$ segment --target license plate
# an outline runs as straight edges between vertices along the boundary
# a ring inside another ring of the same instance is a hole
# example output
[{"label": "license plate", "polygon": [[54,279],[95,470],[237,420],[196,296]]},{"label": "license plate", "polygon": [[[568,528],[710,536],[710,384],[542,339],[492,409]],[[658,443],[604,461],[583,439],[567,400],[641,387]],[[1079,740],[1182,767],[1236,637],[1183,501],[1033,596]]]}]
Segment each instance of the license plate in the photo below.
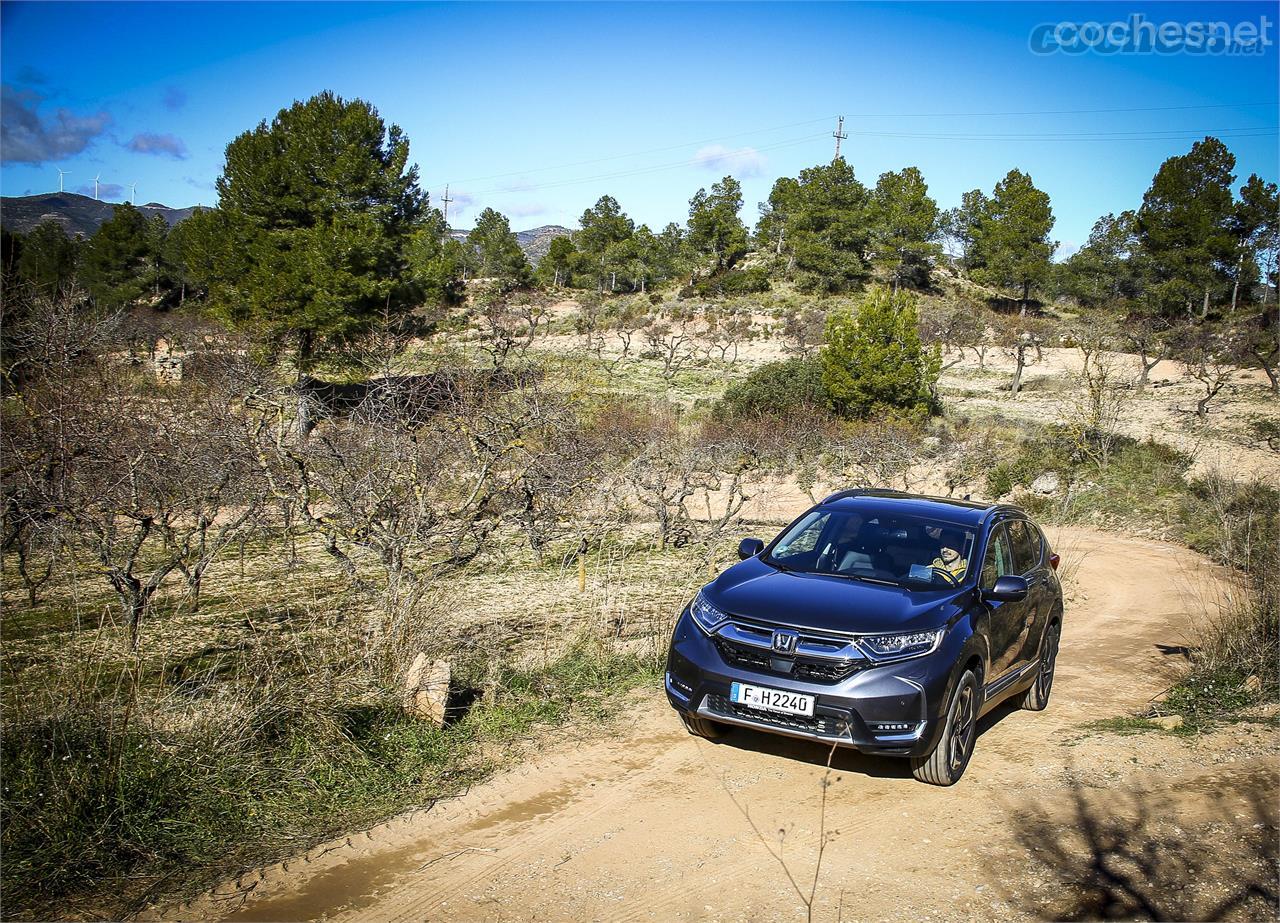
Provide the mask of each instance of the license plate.
[{"label": "license plate", "polygon": [[814,696],[801,694],[744,684],[731,683],[730,700],[735,703],[772,712],[812,717],[814,708]]}]

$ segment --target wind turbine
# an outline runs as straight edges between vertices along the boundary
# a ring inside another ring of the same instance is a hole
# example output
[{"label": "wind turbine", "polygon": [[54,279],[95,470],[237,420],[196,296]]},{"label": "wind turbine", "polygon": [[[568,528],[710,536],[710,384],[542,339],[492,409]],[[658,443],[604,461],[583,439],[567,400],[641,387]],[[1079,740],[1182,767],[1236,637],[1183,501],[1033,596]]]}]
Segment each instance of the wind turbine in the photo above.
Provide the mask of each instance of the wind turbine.
[{"label": "wind turbine", "polygon": [[130,204],[136,204],[136,187],[137,183],[135,182],[128,185],[130,186],[131,192]]},{"label": "wind turbine", "polygon": [[94,196],[95,200],[99,200],[99,187],[100,173],[94,179]]},{"label": "wind turbine", "polygon": [[61,169],[56,170],[59,174],[59,190],[60,194],[64,192],[63,177],[69,173],[69,171],[65,171]]}]

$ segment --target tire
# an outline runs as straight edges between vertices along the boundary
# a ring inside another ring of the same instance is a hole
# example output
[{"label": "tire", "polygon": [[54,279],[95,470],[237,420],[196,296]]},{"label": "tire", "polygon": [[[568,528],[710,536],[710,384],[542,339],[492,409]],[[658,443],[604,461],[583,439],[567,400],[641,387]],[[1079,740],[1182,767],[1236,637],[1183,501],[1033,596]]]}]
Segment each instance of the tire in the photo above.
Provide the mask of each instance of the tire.
[{"label": "tire", "polygon": [[726,730],[723,725],[708,719],[681,713],[681,717],[690,734],[708,739],[715,739],[723,736]]},{"label": "tire", "polygon": [[1060,623],[1054,622],[1049,627],[1042,642],[1042,648],[1035,682],[1024,694],[1019,705],[1023,710],[1042,711],[1048,704],[1053,682],[1060,636]]},{"label": "tire", "polygon": [[955,784],[962,776],[972,755],[976,740],[978,715],[981,704],[979,682],[973,670],[966,670],[957,684],[945,720],[944,731],[932,752],[925,756],[912,758],[912,774],[918,780],[932,785],[947,786]]}]

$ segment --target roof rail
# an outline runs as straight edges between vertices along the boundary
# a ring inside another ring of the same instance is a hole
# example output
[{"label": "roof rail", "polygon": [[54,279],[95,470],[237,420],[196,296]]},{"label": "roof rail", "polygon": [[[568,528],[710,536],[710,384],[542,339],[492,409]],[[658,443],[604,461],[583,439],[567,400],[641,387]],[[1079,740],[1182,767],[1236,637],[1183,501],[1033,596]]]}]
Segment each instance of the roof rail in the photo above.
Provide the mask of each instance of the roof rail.
[{"label": "roof rail", "polygon": [[823,505],[841,499],[863,496],[896,497],[909,497],[916,496],[902,491],[888,489],[866,488],[856,488],[836,492],[829,495],[822,500]]}]

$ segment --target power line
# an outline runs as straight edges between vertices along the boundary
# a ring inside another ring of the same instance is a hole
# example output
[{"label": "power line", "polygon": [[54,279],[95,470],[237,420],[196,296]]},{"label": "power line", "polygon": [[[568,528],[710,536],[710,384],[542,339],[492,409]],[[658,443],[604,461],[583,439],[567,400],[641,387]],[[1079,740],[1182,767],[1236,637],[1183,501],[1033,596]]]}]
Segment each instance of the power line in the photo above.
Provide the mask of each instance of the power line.
[{"label": "power line", "polygon": [[[479,191],[471,194],[477,196],[488,196],[539,191],[605,180],[622,178],[658,172],[665,170],[692,166],[695,162],[688,159],[683,160],[572,179],[560,180],[514,189],[504,189],[498,188]],[[750,149],[756,152],[771,151],[806,143],[829,136],[824,132]],[[724,156],[729,157],[738,152],[727,151]]]},{"label": "power line", "polygon": [[[969,112],[872,112],[854,113],[852,118],[873,119],[906,118],[946,118],[950,117],[981,118],[1133,113],[1152,112],[1199,111],[1266,107],[1277,108],[1280,103],[1273,101],[1169,106],[1120,107],[1085,109],[1060,109]],[[831,115],[769,127],[746,130],[715,137],[601,157],[494,174],[451,180],[453,185],[541,173],[659,153],[705,144],[829,121]],[[524,190],[500,190],[504,192],[516,192]]]},{"label": "power line", "polygon": [[1209,135],[1223,137],[1264,137],[1275,134],[1280,130],[1277,126],[1260,126],[1254,127],[1207,129],[1175,129],[1150,131],[1102,132],[992,133],[902,132],[857,130],[852,133],[861,136],[921,140],[970,141],[985,142],[1020,141],[1131,141],[1196,139]]},{"label": "power line", "polygon": [[684,142],[667,146],[596,158],[509,172],[469,178],[452,181],[453,185],[525,175],[599,163],[656,153],[661,153],[684,148],[758,134],[815,124],[829,120],[829,115],[820,118],[722,135],[712,138]]}]

